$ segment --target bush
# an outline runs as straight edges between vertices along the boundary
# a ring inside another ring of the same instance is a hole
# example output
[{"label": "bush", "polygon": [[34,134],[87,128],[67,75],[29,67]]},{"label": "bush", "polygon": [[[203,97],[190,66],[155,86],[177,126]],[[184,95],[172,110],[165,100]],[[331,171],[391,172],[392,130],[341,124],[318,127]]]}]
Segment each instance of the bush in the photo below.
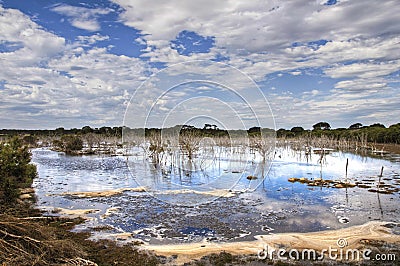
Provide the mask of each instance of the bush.
[{"label": "bush", "polygon": [[65,151],[68,152],[82,150],[83,146],[83,142],[81,138],[77,136],[71,135],[64,135],[61,140],[64,142],[65,146]]},{"label": "bush", "polygon": [[68,153],[73,153],[77,151],[82,150],[83,146],[83,142],[81,138],[79,136],[73,135],[63,135],[60,140],[55,140],[53,141],[53,145],[60,150],[65,152]]},{"label": "bush", "polygon": [[31,158],[31,154],[28,148],[22,145],[22,142],[19,138],[15,137],[8,142],[0,143],[0,201],[8,204],[15,202],[18,195],[17,188],[23,188],[30,187],[34,178],[35,178],[37,174],[35,165],[30,164]]}]

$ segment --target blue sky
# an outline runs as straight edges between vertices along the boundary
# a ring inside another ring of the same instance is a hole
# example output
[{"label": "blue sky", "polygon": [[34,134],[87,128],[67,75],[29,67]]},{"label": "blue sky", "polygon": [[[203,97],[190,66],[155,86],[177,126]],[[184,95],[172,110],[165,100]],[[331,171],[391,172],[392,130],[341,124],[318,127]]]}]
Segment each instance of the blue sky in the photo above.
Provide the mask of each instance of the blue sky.
[{"label": "blue sky", "polygon": [[[252,99],[251,94],[259,96],[257,88],[244,81],[248,77],[255,81],[269,103],[277,128],[290,128],[298,125],[307,128],[320,121],[328,121],[332,127],[346,127],[357,122],[367,125],[379,122],[389,125],[400,122],[400,48],[400,6],[397,1],[362,0],[357,1],[337,0],[246,1],[242,0],[214,1],[209,0],[195,1],[102,0],[98,1],[52,1],[36,0],[28,1],[0,0],[0,57],[2,64],[0,75],[0,128],[69,128],[89,125],[93,127],[122,125],[126,109],[132,97],[148,97],[154,100],[164,92],[158,86],[146,86],[146,91],[135,94],[142,83],[160,84],[158,71],[170,68],[181,73],[163,73],[161,82],[188,80],[199,73],[203,73],[202,78],[220,82],[232,88],[245,99]],[[164,95],[158,103],[165,114],[176,114],[167,118],[170,123],[183,123],[176,110],[215,121],[213,114],[218,114],[218,120],[227,127],[239,127],[231,119],[252,121],[244,110],[248,107],[254,110],[265,110],[266,101],[259,101],[260,97],[244,102],[230,100],[226,92],[215,86],[214,93],[205,93],[210,85],[193,83],[193,87],[175,91],[170,95]],[[212,61],[204,71],[204,64],[190,65],[190,70],[174,65],[198,60]],[[271,119],[271,114],[256,112],[260,121]],[[240,72],[226,71],[227,65]],[[198,95],[207,95],[209,101],[202,99]],[[146,99],[139,101],[151,105]],[[190,105],[180,104],[189,100]]]}]

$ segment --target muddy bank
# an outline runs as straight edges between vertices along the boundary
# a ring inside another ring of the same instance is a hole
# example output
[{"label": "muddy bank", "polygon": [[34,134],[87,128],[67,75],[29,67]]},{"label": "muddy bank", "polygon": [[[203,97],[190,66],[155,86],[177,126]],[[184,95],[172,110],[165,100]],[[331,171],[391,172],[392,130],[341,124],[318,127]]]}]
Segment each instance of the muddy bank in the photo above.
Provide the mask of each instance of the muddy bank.
[{"label": "muddy bank", "polygon": [[319,232],[307,233],[285,233],[266,235],[258,235],[254,241],[234,242],[226,243],[204,242],[184,244],[164,245],[148,245],[144,247],[148,250],[153,251],[158,255],[171,256],[176,256],[175,263],[182,264],[214,253],[225,252],[235,255],[256,255],[262,250],[266,248],[279,250],[280,248],[295,249],[299,250],[308,249],[313,249],[319,252],[330,247],[335,248],[341,248],[341,241],[345,243],[342,250],[353,249],[362,249],[367,241],[380,241],[393,244],[400,246],[400,235],[393,233],[390,227],[399,226],[399,224],[388,223],[384,222],[369,222],[365,224],[337,230],[331,230]]}]

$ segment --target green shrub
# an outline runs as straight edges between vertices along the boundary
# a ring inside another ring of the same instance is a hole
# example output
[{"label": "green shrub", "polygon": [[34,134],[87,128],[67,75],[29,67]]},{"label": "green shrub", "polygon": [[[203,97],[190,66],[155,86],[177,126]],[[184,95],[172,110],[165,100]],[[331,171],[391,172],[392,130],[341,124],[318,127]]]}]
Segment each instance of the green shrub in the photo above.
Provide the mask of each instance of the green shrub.
[{"label": "green shrub", "polygon": [[31,154],[28,147],[24,146],[19,138],[15,137],[8,142],[0,143],[0,201],[7,203],[14,203],[18,195],[18,189],[23,188],[30,187],[33,179],[37,176],[36,165],[30,164],[31,158]]},{"label": "green shrub", "polygon": [[54,147],[56,147],[58,149],[67,153],[73,153],[77,151],[82,150],[83,146],[83,142],[82,140],[79,136],[73,135],[64,135],[58,140],[54,140],[53,143]]}]

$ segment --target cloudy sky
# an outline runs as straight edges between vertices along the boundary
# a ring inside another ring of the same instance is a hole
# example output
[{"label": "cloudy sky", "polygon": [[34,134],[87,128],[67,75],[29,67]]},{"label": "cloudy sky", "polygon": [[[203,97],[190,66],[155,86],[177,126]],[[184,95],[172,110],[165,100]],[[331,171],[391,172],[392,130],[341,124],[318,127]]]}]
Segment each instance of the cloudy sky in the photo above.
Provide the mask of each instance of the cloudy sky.
[{"label": "cloudy sky", "polygon": [[[320,0],[256,1],[236,0],[218,1],[105,0],[53,1],[34,0],[28,1],[0,0],[0,128],[43,128],[122,125],[125,111],[132,96],[149,77],[160,80],[156,73],[184,62],[203,60],[217,64],[207,64],[216,78],[226,74],[223,70],[230,66],[254,80],[270,105],[277,128],[289,128],[299,125],[309,129],[318,121],[328,121],[332,127],[347,127],[356,121],[366,125],[379,122],[389,125],[400,122],[400,6],[398,1],[354,0]],[[183,108],[179,101],[195,107],[200,117],[204,109],[207,116],[212,116],[207,105],[207,97],[214,100],[213,106],[224,106],[225,112],[219,112],[218,121],[229,120],[234,106],[242,104],[233,99],[225,101],[226,93],[217,93],[218,89],[203,83],[185,86],[169,95],[155,98],[166,112]],[[244,89],[236,75],[229,75],[219,79],[242,94],[251,95],[250,88]],[[149,93],[160,94],[158,87],[142,86],[141,98]],[[246,96],[253,109],[263,110],[263,103]],[[207,71],[198,66],[181,72],[187,74]],[[211,91],[206,98],[199,98],[200,91]],[[173,123],[174,116],[167,117]]]}]

